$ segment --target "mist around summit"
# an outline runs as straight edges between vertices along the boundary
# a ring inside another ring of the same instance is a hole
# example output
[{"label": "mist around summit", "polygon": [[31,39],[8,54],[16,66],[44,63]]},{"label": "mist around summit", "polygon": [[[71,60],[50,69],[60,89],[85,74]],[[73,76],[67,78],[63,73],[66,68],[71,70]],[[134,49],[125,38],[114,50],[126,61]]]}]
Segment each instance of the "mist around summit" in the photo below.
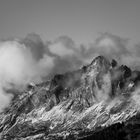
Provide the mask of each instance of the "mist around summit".
[{"label": "mist around summit", "polygon": [[25,88],[27,84],[32,82],[35,83],[39,83],[47,79],[46,78],[55,74],[61,74],[66,72],[75,70],[82,66],[87,64],[94,58],[99,55],[103,55],[108,59],[114,59],[118,61],[118,63],[132,67],[132,69],[139,69],[140,53],[139,44],[134,45],[130,47],[129,40],[110,33],[102,33],[99,37],[88,44],[78,44],[69,37],[67,36],[61,36],[57,38],[52,41],[48,41],[44,42],[39,35],[34,33],[30,33],[24,38],[8,40],[2,40],[0,43],[0,83],[0,91],[1,89],[0,97],[1,103],[0,107],[1,109],[7,106],[10,102],[14,95],[12,92],[7,94],[7,90],[12,89],[21,90]]}]

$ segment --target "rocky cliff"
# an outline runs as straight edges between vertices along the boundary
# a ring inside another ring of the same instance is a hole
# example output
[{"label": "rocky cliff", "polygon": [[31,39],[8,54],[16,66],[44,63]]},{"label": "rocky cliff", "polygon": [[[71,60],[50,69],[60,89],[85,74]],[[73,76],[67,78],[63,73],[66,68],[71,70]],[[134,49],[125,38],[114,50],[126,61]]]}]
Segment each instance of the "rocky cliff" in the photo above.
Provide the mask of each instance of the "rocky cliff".
[{"label": "rocky cliff", "polygon": [[140,91],[139,87],[140,77],[140,71],[133,71],[128,67],[123,65],[119,66],[115,60],[108,60],[102,56],[97,56],[88,66],[84,66],[80,69],[76,71],[66,73],[62,75],[58,74],[51,79],[38,85],[30,84],[28,86],[23,92],[18,94],[12,101],[8,108],[5,109],[0,115],[0,139],[3,140],[61,140],[65,139],[70,140],[83,140],[87,139],[104,140],[132,140],[130,139],[139,140],[140,138],[140,114],[139,116],[140,108]]}]

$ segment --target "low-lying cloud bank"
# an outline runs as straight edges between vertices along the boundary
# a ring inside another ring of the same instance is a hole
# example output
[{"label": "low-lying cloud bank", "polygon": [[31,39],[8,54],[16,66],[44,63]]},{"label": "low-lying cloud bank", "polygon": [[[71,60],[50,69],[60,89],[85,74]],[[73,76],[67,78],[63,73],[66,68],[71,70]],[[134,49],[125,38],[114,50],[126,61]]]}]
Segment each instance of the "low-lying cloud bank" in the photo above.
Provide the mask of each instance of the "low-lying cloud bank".
[{"label": "low-lying cloud bank", "polygon": [[7,94],[6,91],[7,89],[11,89],[13,88],[18,90],[24,88],[27,84],[31,82],[38,83],[42,81],[46,77],[49,75],[52,75],[56,73],[62,73],[74,70],[85,64],[90,63],[91,60],[98,55],[103,55],[110,59],[114,58],[118,60],[120,64],[124,64],[132,67],[133,68],[138,68],[139,70],[140,64],[140,44],[132,46],[129,45],[129,40],[120,37],[109,33],[104,33],[99,36],[94,42],[87,45],[82,44],[78,45],[70,38],[66,36],[59,37],[53,41],[49,41],[43,42],[39,35],[33,33],[28,35],[22,39],[2,41],[0,43],[0,110],[1,110],[8,105],[13,95],[11,94]]}]

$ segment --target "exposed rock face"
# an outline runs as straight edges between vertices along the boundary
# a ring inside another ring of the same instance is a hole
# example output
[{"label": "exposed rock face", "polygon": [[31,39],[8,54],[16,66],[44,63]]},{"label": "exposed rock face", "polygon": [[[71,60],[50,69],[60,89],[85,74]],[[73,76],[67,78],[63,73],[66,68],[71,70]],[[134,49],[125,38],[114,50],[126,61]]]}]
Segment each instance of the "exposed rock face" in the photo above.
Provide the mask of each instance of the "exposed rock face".
[{"label": "exposed rock face", "polygon": [[[74,139],[80,139],[80,140],[93,138],[99,140],[109,139],[113,140],[130,139],[140,138],[139,116],[140,106],[139,102],[140,96],[138,93],[138,87],[140,79],[140,72],[136,71],[131,71],[131,69],[126,66],[118,66],[116,61],[113,59],[111,63],[102,56],[98,56],[88,65],[83,67],[77,71],[65,73],[64,75],[56,75],[50,80],[45,82],[38,85],[29,85],[27,89],[23,93],[18,96],[12,101],[10,106],[3,111],[0,115],[0,133],[1,140],[39,140]],[[136,129],[135,136],[132,131]],[[134,126],[133,130],[130,129]]]}]

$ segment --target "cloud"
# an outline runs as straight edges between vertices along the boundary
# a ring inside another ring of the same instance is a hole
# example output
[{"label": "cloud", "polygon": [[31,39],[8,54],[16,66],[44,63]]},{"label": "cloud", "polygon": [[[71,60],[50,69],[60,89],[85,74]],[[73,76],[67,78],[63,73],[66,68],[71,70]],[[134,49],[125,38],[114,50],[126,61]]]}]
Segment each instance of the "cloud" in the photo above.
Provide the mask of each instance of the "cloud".
[{"label": "cloud", "polygon": [[57,38],[52,41],[48,41],[44,42],[39,35],[33,33],[29,34],[24,38],[14,40],[14,39],[2,41],[0,43],[0,102],[0,110],[7,105],[10,101],[12,97],[12,93],[10,94],[6,94],[6,90],[10,88],[23,89],[27,84],[31,82],[38,83],[45,79],[48,75],[52,75],[58,73],[64,73],[68,71],[72,71],[77,69],[83,65],[90,63],[95,56],[102,55],[106,57],[110,60],[115,58],[120,64],[124,64],[139,69],[140,59],[140,46],[139,44],[131,46],[129,44],[129,39],[123,38],[119,36],[108,33],[103,33],[93,42],[86,45],[85,44],[77,45],[70,37],[66,36],[61,36]]},{"label": "cloud", "polygon": [[115,35],[109,33],[105,33],[101,34],[93,43],[92,42],[86,51],[82,45],[83,52],[84,51],[83,53],[85,57],[93,57],[99,55],[103,55],[110,59],[110,58],[114,58],[119,60],[122,55],[125,55],[129,53],[127,47],[126,48],[128,41],[128,39],[125,39]]},{"label": "cloud", "polygon": [[74,51],[70,49],[66,48],[66,46],[61,42],[56,42],[51,45],[49,47],[50,52],[61,57],[63,57],[69,55],[73,55],[74,53]]},{"label": "cloud", "polygon": [[120,65],[124,64],[132,68],[133,69],[139,69],[140,67],[139,62],[140,64],[140,44],[135,44],[131,45],[129,41],[131,40],[124,38],[123,38],[119,36],[111,34],[112,33],[103,33],[92,43],[90,43],[90,45],[88,47],[84,45],[81,45],[80,50],[81,48],[81,57],[86,63],[86,60],[88,60],[87,62],[91,61],[93,58],[99,55],[103,55],[104,56],[110,60],[112,59],[116,59]]},{"label": "cloud", "polygon": [[16,88],[16,89],[20,89],[24,88],[27,84],[31,82],[35,82],[36,83],[41,82],[42,78],[43,77],[47,75],[53,66],[53,59],[46,55],[43,55],[41,59],[37,60],[34,57],[34,52],[32,53],[30,49],[23,44],[21,44],[17,41],[7,41],[5,42],[0,42],[0,101],[0,110],[10,102],[11,96],[11,95],[4,93],[7,91],[5,90]]},{"label": "cloud", "polygon": [[52,70],[52,73],[64,73],[68,71],[71,71],[76,69],[82,65],[82,60],[80,58],[78,50],[76,47],[75,42],[70,38],[66,36],[63,36],[59,37],[52,42],[48,45],[48,49],[51,54],[51,55],[55,57],[54,62],[54,66]]},{"label": "cloud", "polygon": [[110,56],[111,54],[111,56],[114,55],[120,55],[128,53],[126,46],[127,46],[128,39],[124,39],[118,36],[112,34],[106,33],[102,34],[97,40],[96,39],[95,46],[97,46],[97,50],[99,51],[100,54],[102,52],[103,53]]},{"label": "cloud", "polygon": [[33,55],[36,60],[38,60],[43,57],[45,50],[45,46],[40,36],[34,33],[30,33],[32,34],[28,34],[24,39],[21,39],[20,43],[23,44],[28,48],[29,48]]}]

